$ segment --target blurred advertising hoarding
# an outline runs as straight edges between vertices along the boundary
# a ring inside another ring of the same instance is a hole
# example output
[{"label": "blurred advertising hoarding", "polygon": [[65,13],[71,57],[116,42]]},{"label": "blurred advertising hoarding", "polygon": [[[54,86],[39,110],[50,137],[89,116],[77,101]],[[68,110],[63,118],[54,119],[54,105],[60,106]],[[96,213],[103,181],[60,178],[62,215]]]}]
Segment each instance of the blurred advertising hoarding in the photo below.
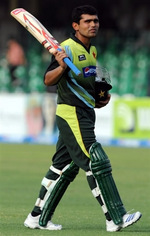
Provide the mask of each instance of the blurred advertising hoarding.
[{"label": "blurred advertising hoarding", "polygon": [[26,96],[22,95],[16,95],[12,96],[11,94],[3,94],[1,95],[0,96],[0,136],[7,137],[11,136],[15,138],[22,136],[24,136],[26,133],[26,113]]},{"label": "blurred advertising hoarding", "polygon": [[117,138],[133,138],[146,139],[144,138],[150,139],[150,98],[137,98],[135,99],[129,99],[131,100],[124,99],[116,100],[114,104],[114,136]]},{"label": "blurred advertising hoarding", "polygon": [[36,94],[0,94],[0,141],[5,142],[26,142],[55,143],[57,138],[57,128],[55,122],[56,98],[56,94],[40,94],[34,93]]},{"label": "blurred advertising hoarding", "polygon": [[[57,95],[52,93],[44,93],[42,94],[34,93],[32,94],[0,94],[0,142],[26,142],[48,144],[55,144],[57,140],[58,134],[55,117]],[[95,109],[96,115],[96,119],[95,130],[97,141],[101,142],[104,145],[112,145],[135,146],[150,146],[150,98],[131,98],[129,99],[112,96],[110,103],[106,106],[100,109]]]},{"label": "blurred advertising hoarding", "polygon": [[135,146],[133,147],[141,146],[150,147],[150,97],[140,98],[134,98],[132,97],[128,98],[112,97],[110,104],[105,107],[101,109],[96,110],[97,119],[96,124],[95,130],[97,138],[102,144],[110,145],[129,146]]}]

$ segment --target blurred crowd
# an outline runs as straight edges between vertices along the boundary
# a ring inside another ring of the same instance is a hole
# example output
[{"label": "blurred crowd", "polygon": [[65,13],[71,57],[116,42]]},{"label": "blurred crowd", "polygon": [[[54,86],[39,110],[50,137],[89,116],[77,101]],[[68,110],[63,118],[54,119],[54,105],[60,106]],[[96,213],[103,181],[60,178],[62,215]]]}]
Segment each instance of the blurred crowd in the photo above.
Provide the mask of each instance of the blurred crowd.
[{"label": "blurred crowd", "polygon": [[[107,0],[103,1],[93,0],[93,4],[98,8],[100,21],[100,33],[93,43],[97,46],[98,52],[98,62],[109,70],[111,77],[113,87],[112,92],[121,96],[126,95],[131,95],[141,97],[146,96],[150,96],[150,16],[149,12],[150,6],[150,2],[147,0],[112,0],[111,2]],[[33,38],[22,28],[22,32],[17,30],[14,26],[10,27],[10,22],[7,21],[3,12],[7,6],[3,2],[0,12],[0,17],[1,21],[0,32],[3,31],[3,35],[5,35],[9,26],[9,33],[12,27],[21,36],[21,40],[18,40],[17,37],[8,37],[6,46],[2,45],[5,41],[0,38],[0,49],[3,49],[3,53],[0,54],[0,92],[21,92],[26,93],[37,92],[42,93],[46,91],[52,92],[56,92],[56,87],[46,88],[43,82],[43,76],[52,56]],[[52,33],[60,42],[67,38],[71,29],[71,26],[66,26],[66,22],[70,22],[70,15],[67,13],[74,3],[67,0],[65,2],[68,8],[64,8],[63,0],[60,3],[59,7],[54,4],[55,8],[57,7],[57,15],[52,11],[50,15],[51,10],[47,0],[35,1],[36,9],[40,8],[39,15],[40,20],[47,28],[50,27]],[[76,2],[76,5],[84,4],[86,3],[82,0]],[[20,25],[12,20],[12,24],[16,23],[17,27]],[[30,39],[22,40],[24,36]],[[51,27],[55,22],[55,28]],[[59,14],[63,17],[58,17]]]},{"label": "blurred crowd", "polygon": [[[121,96],[126,95],[131,95],[139,97],[150,96],[150,51],[147,45],[147,38],[150,38],[150,33],[148,33],[143,37],[142,35],[138,36],[133,34],[130,34],[126,37],[120,34],[114,33],[114,31],[101,31],[95,42],[98,52],[98,63],[105,67],[109,70],[113,87],[111,92]],[[8,39],[6,52],[0,59],[0,92],[21,92],[26,93],[37,92],[42,93],[46,91],[52,92],[56,92],[56,87],[46,88],[43,82],[44,73],[51,59],[51,55],[33,38],[32,41],[27,48],[24,48],[14,37]],[[56,36],[57,32],[54,33]],[[59,30],[58,34],[60,34]]]}]

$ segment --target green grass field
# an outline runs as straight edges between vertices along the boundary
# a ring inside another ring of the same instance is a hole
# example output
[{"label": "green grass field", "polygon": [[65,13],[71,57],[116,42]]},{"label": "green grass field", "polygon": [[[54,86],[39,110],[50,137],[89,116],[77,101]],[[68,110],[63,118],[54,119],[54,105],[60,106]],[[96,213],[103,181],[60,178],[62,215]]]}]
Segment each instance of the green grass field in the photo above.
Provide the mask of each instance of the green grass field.
[{"label": "green grass field", "polygon": [[53,223],[58,223],[63,225],[63,231],[57,231],[31,230],[23,226],[24,219],[31,210],[38,195],[41,180],[51,164],[51,157],[55,150],[55,146],[23,144],[0,144],[0,236],[44,236],[48,235],[67,236],[94,236],[117,235],[121,234],[121,236],[129,235],[136,236],[138,235],[143,236],[150,235],[150,149],[143,148],[127,148],[105,147],[104,148],[109,156],[113,167],[113,174],[121,196],[127,211],[134,209],[135,211],[140,210],[143,215],[140,221],[136,224],[119,232],[111,233],[106,232],[105,227],[105,220],[101,209],[92,195],[87,183],[84,172],[81,170],[75,181],[70,185],[60,204],[57,209],[53,218]]}]

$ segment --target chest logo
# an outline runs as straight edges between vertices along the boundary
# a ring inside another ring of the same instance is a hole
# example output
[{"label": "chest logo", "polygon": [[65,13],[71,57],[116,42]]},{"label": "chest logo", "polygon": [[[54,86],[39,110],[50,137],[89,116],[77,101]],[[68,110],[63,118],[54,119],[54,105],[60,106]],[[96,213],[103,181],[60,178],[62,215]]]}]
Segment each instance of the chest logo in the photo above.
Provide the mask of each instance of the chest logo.
[{"label": "chest logo", "polygon": [[96,66],[90,66],[88,67],[84,67],[83,70],[84,77],[96,76]]},{"label": "chest logo", "polygon": [[86,58],[84,54],[78,56],[80,62],[81,61],[86,60]]}]

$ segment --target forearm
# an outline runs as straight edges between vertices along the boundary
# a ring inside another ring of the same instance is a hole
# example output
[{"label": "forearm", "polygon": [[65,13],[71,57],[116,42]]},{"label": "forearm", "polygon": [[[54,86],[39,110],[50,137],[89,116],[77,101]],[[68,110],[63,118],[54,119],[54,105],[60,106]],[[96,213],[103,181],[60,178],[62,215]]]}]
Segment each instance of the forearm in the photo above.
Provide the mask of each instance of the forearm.
[{"label": "forearm", "polygon": [[63,68],[60,66],[58,67],[53,70],[49,71],[45,74],[44,82],[46,86],[50,86],[56,84],[59,80],[65,71],[65,68]]}]

